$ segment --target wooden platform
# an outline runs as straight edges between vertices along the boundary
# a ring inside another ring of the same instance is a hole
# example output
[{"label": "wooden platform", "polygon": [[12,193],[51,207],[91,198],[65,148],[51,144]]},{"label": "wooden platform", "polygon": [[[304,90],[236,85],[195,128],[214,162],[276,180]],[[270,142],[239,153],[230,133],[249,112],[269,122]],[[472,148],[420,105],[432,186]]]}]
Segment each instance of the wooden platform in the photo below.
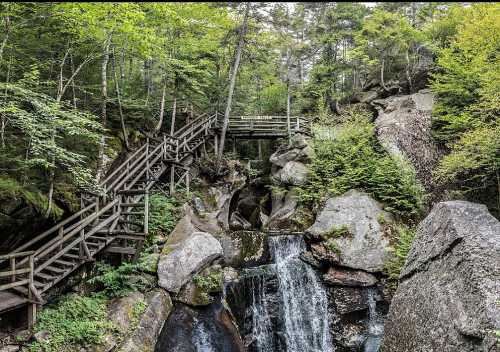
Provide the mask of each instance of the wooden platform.
[{"label": "wooden platform", "polygon": [[29,302],[27,298],[20,295],[15,294],[9,291],[0,291],[0,313],[2,313],[15,309],[24,305],[28,303]]}]

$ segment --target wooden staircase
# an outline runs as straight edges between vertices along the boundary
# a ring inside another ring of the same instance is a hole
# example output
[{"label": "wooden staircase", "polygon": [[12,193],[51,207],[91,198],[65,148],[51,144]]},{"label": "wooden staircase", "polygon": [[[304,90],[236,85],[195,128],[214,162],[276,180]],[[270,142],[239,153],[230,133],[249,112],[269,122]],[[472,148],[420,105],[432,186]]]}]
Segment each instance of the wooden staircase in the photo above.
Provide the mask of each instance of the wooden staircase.
[{"label": "wooden staircase", "polygon": [[[203,114],[177,131],[173,136],[165,136],[160,140],[149,140],[113,171],[99,184],[100,192],[81,194],[81,210],[6,255],[0,255],[0,314],[27,304],[29,312],[28,320],[30,325],[34,323],[36,316],[36,306],[44,303],[44,293],[66,278],[74,271],[103,251],[125,255],[135,255],[143,244],[148,232],[149,204],[149,192],[163,175],[168,176],[169,190],[171,195],[176,189],[184,187],[189,191],[190,179],[188,160],[195,157],[202,146],[204,150],[214,137],[213,150],[217,151],[217,134],[220,129],[217,123],[221,116],[217,114]],[[234,138],[275,138],[287,136],[290,131],[308,133],[309,128],[302,118],[293,118],[293,128],[285,117],[235,117],[230,120],[228,132]]]}]

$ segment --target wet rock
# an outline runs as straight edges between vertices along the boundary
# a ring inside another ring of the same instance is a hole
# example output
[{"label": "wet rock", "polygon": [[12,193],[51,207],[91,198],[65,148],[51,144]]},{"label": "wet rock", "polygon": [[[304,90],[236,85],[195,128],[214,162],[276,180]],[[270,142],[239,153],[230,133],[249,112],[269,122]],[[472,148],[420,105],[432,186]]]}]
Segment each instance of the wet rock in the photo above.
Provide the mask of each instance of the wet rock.
[{"label": "wet rock", "polygon": [[312,253],[308,251],[306,251],[300,255],[300,259],[312,266],[316,268],[321,268],[321,265],[320,261],[316,259]]},{"label": "wet rock", "polygon": [[224,284],[233,283],[234,283],[238,282],[239,278],[239,271],[232,267],[224,267],[222,271],[222,275],[223,281]]},{"label": "wet rock", "polygon": [[324,245],[324,243],[313,243],[315,244],[311,244],[311,249],[312,255],[316,260],[324,262],[331,264],[338,264],[340,260],[339,255],[335,252],[328,250]]},{"label": "wet rock", "polygon": [[135,352],[139,351],[144,352],[153,352],[155,349],[156,342],[163,326],[169,315],[172,309],[172,303],[169,294],[160,289],[155,291],[151,292],[146,295],[146,308],[140,318],[137,326],[131,334],[126,338],[117,351],[120,352]]},{"label": "wet rock", "polygon": [[[166,246],[164,252],[160,257],[158,268],[159,285],[167,290],[171,292],[178,293],[181,287],[191,279],[193,275],[200,271],[218,257],[222,256],[223,252],[222,248],[218,240],[208,233],[198,232],[194,232],[184,240],[178,243],[173,247]],[[172,244],[167,241],[167,245]]]},{"label": "wet rock", "polygon": [[116,326],[120,333],[125,333],[129,329],[131,321],[134,317],[134,308],[138,305],[136,304],[144,303],[145,299],[144,295],[140,292],[134,292],[124,297],[112,299],[108,305],[108,317],[111,322]]},{"label": "wet rock", "polygon": [[181,352],[195,352],[205,350],[221,352],[243,352],[245,350],[237,329],[232,320],[230,315],[221,303],[214,303],[207,307],[197,309],[193,309],[183,304],[177,304],[165,324],[157,343],[156,348],[157,351]]},{"label": "wet rock", "polygon": [[[214,265],[203,270],[182,288],[180,292],[174,296],[174,300],[192,306],[205,306],[211,304],[213,301],[212,293],[222,292],[222,273],[220,265]],[[201,278],[205,281],[201,283],[196,280],[197,277]]]},{"label": "wet rock", "polygon": [[238,211],[236,211],[231,214],[230,226],[231,230],[249,230],[252,228],[252,224],[245,219]]},{"label": "wet rock", "polygon": [[223,249],[224,260],[225,264],[235,267],[250,266],[258,265],[266,262],[269,257],[269,251],[267,242],[266,240],[267,236],[264,232],[248,231],[236,231],[218,236]]},{"label": "wet rock", "polygon": [[432,172],[436,165],[442,153],[431,134],[431,114],[434,102],[434,94],[428,90],[422,90],[417,93],[401,96],[393,96],[386,99],[376,100],[373,102],[378,111],[378,116],[375,121],[377,138],[383,147],[390,153],[394,155],[406,157],[413,165],[417,172],[417,176],[427,188],[432,188]]},{"label": "wet rock", "polygon": [[495,330],[500,330],[500,307],[498,303],[500,288],[500,223],[487,210],[486,206],[462,201],[450,201],[437,204],[426,218],[419,224],[413,244],[401,273],[400,282],[391,305],[382,345],[384,352],[429,351],[457,352],[466,351],[495,351],[497,339],[494,335]]},{"label": "wet rock", "polygon": [[356,270],[350,270],[338,268],[330,268],[327,273],[323,275],[323,281],[331,285],[342,286],[361,287],[365,287],[372,286],[376,284],[378,280],[374,275],[362,271]]},{"label": "wet rock", "polygon": [[305,209],[299,206],[296,194],[290,190],[273,190],[271,195],[272,201],[272,210],[265,228],[269,230],[301,231],[308,226],[311,216],[307,209]]},{"label": "wet rock", "polygon": [[293,161],[288,161],[284,166],[272,175],[273,180],[278,184],[293,186],[297,186],[304,185],[307,181],[308,176],[309,172],[309,168],[301,162]]},{"label": "wet rock", "polygon": [[367,194],[352,190],[341,196],[328,199],[324,207],[318,215],[314,224],[306,231],[313,236],[328,237],[333,230],[346,226],[351,235],[333,238],[329,239],[339,251],[339,262],[342,266],[372,272],[380,272],[384,267],[385,262],[391,258],[392,254],[388,237],[384,232],[383,226],[379,223],[379,219],[384,218],[384,223],[394,222],[391,214],[383,211],[381,205]]}]

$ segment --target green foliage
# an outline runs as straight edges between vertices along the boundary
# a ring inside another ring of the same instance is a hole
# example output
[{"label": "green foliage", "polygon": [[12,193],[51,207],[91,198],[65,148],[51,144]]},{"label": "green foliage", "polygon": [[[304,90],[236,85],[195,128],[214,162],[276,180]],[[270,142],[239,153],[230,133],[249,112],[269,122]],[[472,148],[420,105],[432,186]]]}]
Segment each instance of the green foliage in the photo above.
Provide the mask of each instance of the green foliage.
[{"label": "green foliage", "polygon": [[352,235],[349,231],[347,225],[343,225],[339,226],[334,225],[331,229],[322,235],[323,238],[326,239],[342,237],[347,236],[352,236]]},{"label": "green foliage", "polygon": [[149,224],[149,231],[153,237],[159,234],[167,235],[171,232],[182,215],[182,208],[183,198],[182,194],[177,193],[175,197],[168,197],[161,193],[152,193],[149,198],[150,205]]},{"label": "green foliage", "polygon": [[340,255],[340,250],[335,242],[333,238],[329,238],[324,244],[325,248],[332,252],[338,254],[336,255]]},{"label": "green foliage", "polygon": [[415,228],[412,228],[402,224],[395,225],[396,233],[395,243],[393,247],[394,249],[394,255],[393,259],[388,262],[385,266],[384,271],[388,276],[391,280],[396,281],[399,279],[400,272],[406,261],[407,256],[411,248],[412,243],[415,236],[416,230]]},{"label": "green foliage", "polygon": [[209,273],[205,275],[199,274],[194,276],[193,280],[196,286],[200,291],[200,295],[202,299],[206,302],[210,302],[210,293],[215,292],[219,292],[222,285],[222,273],[219,269],[218,271],[214,271]]},{"label": "green foliage", "polygon": [[335,128],[332,134],[333,138],[322,138],[323,134],[315,136],[313,145],[315,153],[311,166],[311,174],[306,185],[297,189],[301,200],[307,202],[319,202],[327,196],[333,196],[342,194],[351,189],[360,189],[372,194],[376,198],[384,203],[388,211],[404,216],[416,216],[422,209],[424,201],[424,192],[422,187],[416,179],[415,172],[409,163],[387,155],[378,145],[374,133],[374,127],[366,113],[350,117],[344,122]]},{"label": "green foliage", "polygon": [[133,291],[140,291],[149,288],[150,283],[141,271],[141,267],[140,263],[132,263],[126,262],[117,267],[116,267],[103,263],[98,263],[96,266],[96,275],[87,281],[92,284],[98,284],[102,288],[102,292],[108,297],[122,297]]},{"label": "green foliage", "polygon": [[[448,147],[450,153],[443,157],[434,177],[439,183],[456,189],[468,197],[472,197],[488,204],[490,208],[496,207],[500,213],[500,190],[498,186],[498,171],[500,167],[500,143],[498,117],[500,113],[500,57],[498,50],[500,43],[500,4],[492,3],[490,4],[475,4],[467,8],[456,8],[453,13],[453,20],[455,24],[454,34],[447,45],[438,50],[437,65],[439,69],[433,76],[432,88],[437,94],[437,102],[433,115],[433,131],[436,138]],[[497,194],[497,204],[492,205],[491,196]]]},{"label": "green foliage", "polygon": [[49,338],[45,341],[38,341],[29,346],[29,351],[36,352],[68,352],[78,350],[92,345],[101,343],[105,334],[114,330],[113,324],[107,320],[106,299],[101,295],[93,295],[88,297],[73,295],[69,295],[60,300],[56,306],[44,309],[38,316],[38,321],[35,327],[35,331],[47,331]]}]

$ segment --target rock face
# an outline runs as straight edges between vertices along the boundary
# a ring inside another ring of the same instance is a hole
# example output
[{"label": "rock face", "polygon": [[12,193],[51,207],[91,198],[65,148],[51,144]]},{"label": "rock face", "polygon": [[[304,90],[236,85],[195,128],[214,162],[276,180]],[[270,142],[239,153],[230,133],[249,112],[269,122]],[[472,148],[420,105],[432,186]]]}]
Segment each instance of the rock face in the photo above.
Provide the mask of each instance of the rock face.
[{"label": "rock face", "polygon": [[434,95],[428,90],[422,90],[417,93],[401,96],[393,96],[386,99],[374,100],[372,104],[378,109],[378,116],[375,121],[377,138],[382,145],[390,154],[406,156],[416,169],[418,177],[428,189],[432,187],[432,172],[441,154],[440,150],[431,135],[431,114],[434,102]]},{"label": "rock face", "polygon": [[181,352],[214,351],[221,352],[241,352],[245,351],[243,344],[239,336],[238,331],[231,319],[230,315],[221,303],[215,303],[207,307],[195,310],[187,306],[180,304],[176,304],[175,308],[165,324],[157,343],[156,351]]},{"label": "rock face", "polygon": [[327,273],[323,277],[323,281],[331,285],[346,286],[362,287],[366,287],[375,285],[378,281],[374,275],[362,271],[348,270],[337,268],[330,268]]},{"label": "rock face", "polygon": [[156,342],[166,319],[167,319],[172,309],[172,303],[169,294],[162,290],[156,290],[146,295],[146,302],[147,306],[139,321],[137,326],[129,337],[127,337],[117,352],[134,352],[138,351],[145,352],[153,352],[155,349]]},{"label": "rock face", "polygon": [[199,232],[195,232],[179,243],[167,242],[165,249],[168,253],[161,255],[158,266],[159,285],[169,291],[174,293],[178,293],[182,286],[190,280],[192,276],[212,262],[215,259],[222,256],[223,252],[222,248],[218,240],[208,233]]},{"label": "rock face", "polygon": [[437,204],[419,226],[415,239],[400,277],[401,281],[391,305],[383,343],[383,350],[387,352],[434,351],[452,352],[471,351],[499,351],[494,332],[500,330],[500,224],[487,210],[486,206],[462,201],[451,201]]},{"label": "rock face", "polygon": [[257,265],[265,263],[269,257],[269,251],[266,234],[262,232],[244,231],[236,231],[229,234],[226,234],[219,239],[223,248],[225,264],[236,267],[245,267]]},{"label": "rock face", "polygon": [[307,166],[300,162],[294,161],[288,161],[282,168],[275,172],[272,176],[274,181],[280,184],[288,185],[293,186],[298,186],[303,185],[306,183],[309,170]]},{"label": "rock face", "polygon": [[383,230],[383,226],[378,222],[383,218],[385,224],[393,221],[391,214],[383,211],[381,205],[365,193],[352,190],[341,196],[328,199],[324,207],[311,227],[306,230],[312,236],[328,237],[333,230],[346,226],[350,235],[329,239],[338,250],[340,265],[355,269],[359,269],[370,272],[378,272],[382,271],[384,264],[391,256],[389,240]]}]

